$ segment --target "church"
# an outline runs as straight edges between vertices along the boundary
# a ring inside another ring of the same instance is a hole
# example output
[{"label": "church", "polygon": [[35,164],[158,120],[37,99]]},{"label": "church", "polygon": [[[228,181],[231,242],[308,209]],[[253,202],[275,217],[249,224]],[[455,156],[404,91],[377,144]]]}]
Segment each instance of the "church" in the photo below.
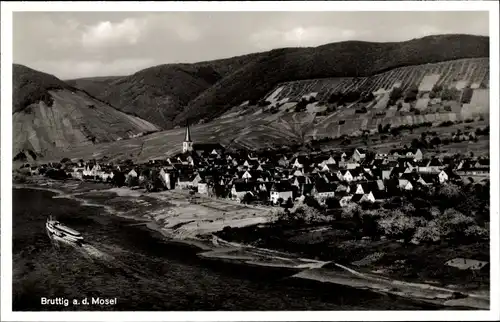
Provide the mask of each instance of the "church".
[{"label": "church", "polygon": [[189,125],[188,123],[187,126],[185,134],[185,138],[183,142],[183,144],[182,153],[186,153],[194,151],[193,150],[193,143],[191,139],[191,135]]},{"label": "church", "polygon": [[194,144],[191,134],[189,124],[187,124],[182,149],[182,153],[184,154],[188,153],[189,154],[193,152],[200,153],[210,153],[214,151],[218,151],[220,153],[224,151],[224,147],[220,144],[216,143],[212,143]]}]

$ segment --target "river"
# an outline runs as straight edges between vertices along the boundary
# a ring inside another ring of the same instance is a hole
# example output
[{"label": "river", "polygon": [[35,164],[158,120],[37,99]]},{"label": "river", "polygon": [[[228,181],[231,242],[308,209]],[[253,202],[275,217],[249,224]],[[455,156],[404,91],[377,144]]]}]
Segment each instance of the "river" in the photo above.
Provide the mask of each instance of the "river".
[{"label": "river", "polygon": [[[108,214],[100,207],[82,206],[78,201],[66,199],[53,199],[54,193],[40,190],[24,189],[13,189],[13,311],[68,310],[125,310],[129,311],[156,310],[164,311],[235,310],[386,310],[391,309],[408,310],[423,309],[419,305],[398,299],[350,288],[301,280],[283,275],[269,274],[266,270],[206,261],[196,255],[198,250],[188,246],[170,243],[157,233],[128,220]],[[81,232],[89,244],[87,252],[80,252],[70,247],[54,248],[44,230],[45,221],[49,213],[70,227]],[[116,305],[42,305],[42,297],[50,299],[60,298],[80,301],[84,298],[117,299]]]}]

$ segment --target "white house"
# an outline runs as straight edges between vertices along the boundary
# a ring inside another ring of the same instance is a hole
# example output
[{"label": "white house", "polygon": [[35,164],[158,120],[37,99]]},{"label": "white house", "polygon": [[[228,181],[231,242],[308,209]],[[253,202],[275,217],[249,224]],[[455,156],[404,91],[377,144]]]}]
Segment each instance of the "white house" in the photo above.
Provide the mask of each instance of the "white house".
[{"label": "white house", "polygon": [[247,171],[245,171],[242,176],[242,179],[248,180],[252,178],[251,174]]},{"label": "white house", "polygon": [[273,204],[277,204],[280,198],[284,201],[285,201],[289,198],[293,198],[293,191],[291,185],[287,182],[281,182],[273,185],[270,191],[270,199]]},{"label": "white house", "polygon": [[439,182],[442,184],[447,181],[448,181],[449,177],[447,173],[444,171],[442,171],[438,174]]},{"label": "white house", "polygon": [[363,195],[360,200],[360,203],[365,202],[369,202],[373,203],[375,202],[375,198],[372,192],[371,191],[368,193],[363,194]]},{"label": "white house", "polygon": [[353,180],[354,179],[350,171],[348,170],[341,170],[343,171],[338,171],[337,175],[339,179],[339,180],[349,182]]},{"label": "white house", "polygon": [[413,190],[413,186],[410,181],[409,181],[405,179],[399,179],[399,188],[405,190]]},{"label": "white house", "polygon": [[208,193],[208,184],[203,181],[199,182],[198,181],[197,187],[198,193],[207,195]]},{"label": "white house", "polygon": [[360,150],[356,149],[355,150],[352,156],[352,159],[358,162],[359,162],[365,158],[366,156],[366,154],[361,152]]}]

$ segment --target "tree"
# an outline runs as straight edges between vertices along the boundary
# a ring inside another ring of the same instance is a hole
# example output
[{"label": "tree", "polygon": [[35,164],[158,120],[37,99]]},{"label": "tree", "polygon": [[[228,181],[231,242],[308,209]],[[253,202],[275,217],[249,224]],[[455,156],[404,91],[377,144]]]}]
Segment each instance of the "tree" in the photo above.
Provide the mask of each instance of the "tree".
[{"label": "tree", "polygon": [[403,93],[402,89],[398,87],[394,87],[391,92],[390,95],[390,100],[394,101],[394,102],[398,100],[402,97]]},{"label": "tree", "polygon": [[323,208],[319,203],[317,199],[313,197],[309,196],[306,196],[304,199],[304,204],[306,204],[308,206],[318,210],[322,210]]},{"label": "tree", "polygon": [[126,183],[128,187],[134,187],[139,185],[139,180],[137,176],[133,176],[129,175],[126,179]]},{"label": "tree", "polygon": [[328,99],[328,103],[333,104],[331,103],[336,103],[340,100],[341,96],[342,95],[338,92],[333,92],[335,93],[332,93]]},{"label": "tree", "polygon": [[466,216],[460,212],[452,208],[450,208],[445,210],[443,214],[436,219],[439,227],[440,227],[441,235],[446,238],[459,241],[460,239],[465,238],[465,231],[471,226],[475,224],[474,218]]},{"label": "tree", "polygon": [[65,171],[60,169],[50,169],[45,172],[45,176],[55,180],[63,180],[67,178],[69,176],[67,176]]},{"label": "tree", "polygon": [[362,218],[362,226],[363,234],[364,236],[368,236],[374,238],[378,238],[380,235],[380,228],[376,219],[376,217],[370,214],[364,214]]},{"label": "tree", "polygon": [[387,217],[382,218],[378,223],[386,236],[399,239],[400,238],[404,239],[405,242],[410,242],[416,229],[417,218],[408,216],[401,211],[396,209]]},{"label": "tree", "polygon": [[214,193],[217,198],[225,198],[227,195],[227,191],[225,186],[224,185],[216,184],[215,185],[213,189]]},{"label": "tree", "polygon": [[435,146],[439,146],[441,143],[441,139],[438,137],[436,136],[432,138],[430,142],[431,145]]},{"label": "tree", "polygon": [[253,193],[252,195],[250,192],[247,192],[244,196],[241,202],[247,204],[251,203],[254,199]]},{"label": "tree", "polygon": [[112,185],[119,187],[121,187],[125,185],[126,178],[124,174],[122,172],[114,171],[113,173],[113,177],[111,180]]},{"label": "tree", "polygon": [[411,102],[416,100],[419,92],[418,88],[416,85],[412,85],[410,88],[409,87],[405,93],[404,101],[407,102]]},{"label": "tree", "polygon": [[289,197],[286,202],[284,206],[284,208],[289,209],[293,207],[293,201],[291,197]]},{"label": "tree", "polygon": [[300,112],[306,110],[308,103],[308,101],[306,99],[302,98],[297,104],[295,107],[295,112]]},{"label": "tree", "polygon": [[446,88],[442,90],[441,95],[441,99],[447,101],[458,101],[458,100],[460,96],[460,92],[455,88]]},{"label": "tree", "polygon": [[260,190],[258,194],[259,200],[263,202],[267,202],[269,199],[269,195],[266,191],[262,190]]},{"label": "tree", "polygon": [[470,103],[471,99],[473,95],[473,89],[469,88],[471,87],[467,87],[462,90],[461,99],[461,103],[466,104],[466,103]]},{"label": "tree", "polygon": [[438,224],[435,220],[431,220],[433,221],[428,222],[426,226],[418,227],[413,237],[413,240],[419,242],[436,242],[440,241],[441,237],[441,234],[440,229]]}]

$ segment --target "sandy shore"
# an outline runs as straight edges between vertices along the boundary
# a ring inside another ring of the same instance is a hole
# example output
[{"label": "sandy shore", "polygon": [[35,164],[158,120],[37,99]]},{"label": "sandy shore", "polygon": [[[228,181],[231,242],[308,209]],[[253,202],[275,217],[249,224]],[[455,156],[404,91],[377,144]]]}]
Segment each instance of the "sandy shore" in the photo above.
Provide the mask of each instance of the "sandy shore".
[{"label": "sandy shore", "polygon": [[[223,223],[209,223],[209,228],[200,229],[196,222],[199,218],[189,222],[194,218],[184,218],[176,222],[187,221],[189,226],[186,230],[191,233],[180,236],[173,229],[165,228],[169,225],[163,225],[154,220],[125,215],[109,206],[90,202],[80,197],[81,193],[69,194],[65,191],[49,187],[43,187],[24,184],[14,184],[12,188],[24,188],[50,191],[59,194],[53,198],[65,198],[77,200],[85,206],[94,206],[103,207],[109,213],[125,218],[140,221],[150,229],[160,233],[169,241],[173,243],[181,243],[196,247],[200,250],[199,256],[206,259],[228,261],[244,265],[296,270],[295,278],[343,285],[406,298],[433,304],[454,307],[464,307],[476,309],[489,310],[489,296],[481,294],[461,294],[465,298],[456,298],[457,291],[424,284],[410,283],[391,279],[381,275],[361,273],[347,267],[329,262],[324,262],[310,259],[298,258],[292,255],[268,249],[264,249],[226,241],[212,235],[211,233],[221,229],[226,225],[231,226],[232,220],[227,220]],[[127,197],[138,197],[144,194],[139,191],[121,188],[115,188],[104,191]],[[259,220],[243,221],[243,225],[251,225],[259,222]],[[165,198],[165,194],[147,194],[157,197],[161,200]],[[242,225],[241,217],[234,221],[236,226]],[[200,234],[212,238],[198,238]]]}]

